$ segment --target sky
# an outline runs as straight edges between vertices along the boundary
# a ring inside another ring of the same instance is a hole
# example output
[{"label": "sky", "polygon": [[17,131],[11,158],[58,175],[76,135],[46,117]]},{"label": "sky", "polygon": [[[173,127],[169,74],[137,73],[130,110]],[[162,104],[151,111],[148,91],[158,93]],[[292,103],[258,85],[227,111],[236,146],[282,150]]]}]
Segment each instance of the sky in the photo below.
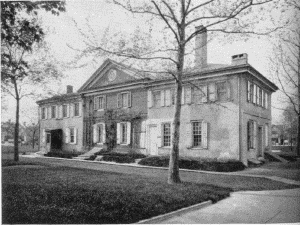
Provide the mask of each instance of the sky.
[{"label": "sky", "polygon": [[[72,67],[67,63],[73,60],[76,54],[68,45],[75,47],[82,47],[82,41],[74,24],[74,21],[82,26],[89,20],[92,28],[97,32],[97,37],[101,38],[101,34],[108,25],[113,32],[132,33],[137,26],[145,28],[144,22],[138,18],[133,18],[116,6],[104,1],[67,1],[66,12],[57,17],[47,13],[41,13],[40,18],[44,27],[47,29],[46,41],[50,44],[52,53],[58,61],[62,62],[65,66],[63,72],[65,76],[58,85],[56,84],[51,87],[56,93],[66,93],[66,85],[72,85],[76,92],[80,87],[92,74],[101,64],[103,59],[99,59],[97,64],[88,63],[90,59],[87,59],[87,65],[81,68]],[[272,56],[272,46],[268,37],[252,37],[247,40],[236,40],[232,41],[220,40],[215,40],[209,43],[208,48],[208,63],[227,64],[231,64],[231,56],[237,54],[244,53],[248,53],[248,62],[261,73],[273,82],[277,84],[274,74],[270,73],[268,66],[269,62],[269,57]],[[38,99],[26,99],[24,98],[21,103],[21,114],[20,121],[29,123],[37,121],[38,105],[34,102]],[[14,122],[15,110],[15,100],[10,98],[5,103],[7,110],[2,112],[1,118],[3,122],[11,118]],[[282,94],[278,91],[272,95],[272,105],[280,109],[282,106],[279,100]],[[280,116],[283,111],[272,108],[273,123],[277,124],[280,123]]]}]

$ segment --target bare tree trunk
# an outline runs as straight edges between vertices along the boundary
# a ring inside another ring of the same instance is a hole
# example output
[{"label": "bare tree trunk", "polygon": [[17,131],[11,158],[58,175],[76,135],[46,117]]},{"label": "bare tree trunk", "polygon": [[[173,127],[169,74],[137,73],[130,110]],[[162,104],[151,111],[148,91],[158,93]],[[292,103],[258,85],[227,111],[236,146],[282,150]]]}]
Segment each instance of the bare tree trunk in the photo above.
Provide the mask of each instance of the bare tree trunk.
[{"label": "bare tree trunk", "polygon": [[16,82],[15,78],[12,79],[14,86],[15,91],[16,107],[16,121],[15,125],[14,140],[14,161],[19,161],[19,144],[18,146],[19,138],[19,114],[20,100],[17,86],[17,82]]},{"label": "bare tree trunk", "polygon": [[18,146],[19,147],[18,143],[19,141],[19,108],[20,100],[18,97],[16,100],[17,107],[16,105],[16,121],[15,125],[14,140],[14,161],[19,161],[19,150]]}]

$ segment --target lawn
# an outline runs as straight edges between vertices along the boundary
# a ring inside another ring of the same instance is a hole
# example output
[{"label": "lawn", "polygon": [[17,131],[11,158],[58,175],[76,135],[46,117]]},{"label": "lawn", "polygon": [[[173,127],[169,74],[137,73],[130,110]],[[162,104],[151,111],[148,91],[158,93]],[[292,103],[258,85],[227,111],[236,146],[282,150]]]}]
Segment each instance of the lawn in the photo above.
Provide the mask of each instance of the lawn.
[{"label": "lawn", "polygon": [[228,196],[231,190],[230,188],[222,188],[212,185],[192,183],[187,182],[177,185],[169,185],[161,179],[152,177],[152,178],[129,174],[123,174],[83,169],[78,169],[65,167],[41,166],[26,165],[24,166],[11,166],[2,168],[2,219],[3,223],[34,223],[38,224],[45,223],[90,223],[133,223],[154,216],[173,211],[177,209],[198,203],[209,200],[215,202]]}]

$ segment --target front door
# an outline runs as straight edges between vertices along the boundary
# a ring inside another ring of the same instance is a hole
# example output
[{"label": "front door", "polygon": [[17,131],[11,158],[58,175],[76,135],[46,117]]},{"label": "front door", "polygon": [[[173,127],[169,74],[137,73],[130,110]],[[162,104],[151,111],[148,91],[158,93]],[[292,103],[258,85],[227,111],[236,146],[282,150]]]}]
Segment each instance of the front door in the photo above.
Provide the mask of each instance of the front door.
[{"label": "front door", "polygon": [[158,138],[157,131],[157,126],[155,125],[150,125],[149,129],[150,133],[149,138],[149,142],[148,140],[149,145],[150,155],[158,155],[157,136]]},{"label": "front door", "polygon": [[258,142],[257,157],[262,156],[263,156],[263,152],[262,147],[263,146],[262,143],[263,138],[262,137],[262,132],[263,134],[262,130],[262,126],[259,126],[258,129],[258,140],[257,138]]}]

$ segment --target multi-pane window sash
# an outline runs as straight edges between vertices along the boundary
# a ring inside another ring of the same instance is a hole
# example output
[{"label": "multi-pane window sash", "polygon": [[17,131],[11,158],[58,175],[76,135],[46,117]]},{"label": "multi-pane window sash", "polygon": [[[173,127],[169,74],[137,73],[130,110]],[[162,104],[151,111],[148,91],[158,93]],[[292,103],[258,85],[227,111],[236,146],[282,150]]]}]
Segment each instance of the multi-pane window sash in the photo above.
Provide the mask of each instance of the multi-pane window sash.
[{"label": "multi-pane window sash", "polygon": [[217,91],[217,99],[220,101],[226,101],[227,99],[227,86],[226,84],[228,83],[224,82],[219,82],[221,83],[216,83]]},{"label": "multi-pane window sash", "polygon": [[74,116],[79,116],[79,103],[75,103],[74,106]]},{"label": "multi-pane window sash", "polygon": [[56,118],[56,106],[51,106],[51,118]]},{"label": "multi-pane window sash", "polygon": [[44,106],[42,109],[42,113],[41,111],[42,115],[42,119],[46,119],[46,108]]},{"label": "multi-pane window sash", "polygon": [[119,93],[117,96],[117,107],[120,108],[124,108],[131,107],[131,94],[130,92],[126,92],[124,93]]},{"label": "multi-pane window sash", "polygon": [[70,143],[74,143],[75,141],[75,128],[70,128]]},{"label": "multi-pane window sash", "polygon": [[248,150],[251,149],[253,149],[254,145],[254,121],[250,120],[249,120],[247,124],[247,129],[248,145]]},{"label": "multi-pane window sash", "polygon": [[103,126],[104,125],[100,124],[98,126],[98,141],[99,143],[103,143]]},{"label": "multi-pane window sash", "polygon": [[170,123],[166,123],[164,124],[163,125],[163,146],[166,147],[171,146],[171,125]]},{"label": "multi-pane window sash", "polygon": [[201,146],[201,122],[194,122],[192,123],[193,129],[193,147],[196,147]]},{"label": "multi-pane window sash", "polygon": [[94,110],[105,109],[106,105],[106,97],[104,96],[98,96],[94,98]]},{"label": "multi-pane window sash", "polygon": [[67,117],[68,115],[67,116],[68,112],[68,108],[67,110],[68,105],[63,105],[63,117]]},{"label": "multi-pane window sash", "polygon": [[161,105],[161,91],[154,91],[153,94],[153,103],[154,107],[160,107]]}]

